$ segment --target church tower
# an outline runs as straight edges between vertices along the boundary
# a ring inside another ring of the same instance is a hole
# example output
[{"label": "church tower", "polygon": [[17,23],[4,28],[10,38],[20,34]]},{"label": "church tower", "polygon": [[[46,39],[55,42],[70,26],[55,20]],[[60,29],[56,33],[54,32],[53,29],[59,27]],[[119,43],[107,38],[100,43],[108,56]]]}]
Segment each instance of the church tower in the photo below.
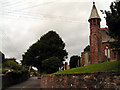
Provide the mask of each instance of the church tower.
[{"label": "church tower", "polygon": [[90,25],[90,38],[89,36],[90,42],[90,53],[91,59],[90,57],[91,63],[91,64],[95,64],[101,62],[102,60],[102,38],[101,34],[99,30],[100,30],[100,23],[101,19],[97,11],[95,4],[95,2],[93,2],[93,6],[91,12],[91,14],[88,21],[89,21]]}]

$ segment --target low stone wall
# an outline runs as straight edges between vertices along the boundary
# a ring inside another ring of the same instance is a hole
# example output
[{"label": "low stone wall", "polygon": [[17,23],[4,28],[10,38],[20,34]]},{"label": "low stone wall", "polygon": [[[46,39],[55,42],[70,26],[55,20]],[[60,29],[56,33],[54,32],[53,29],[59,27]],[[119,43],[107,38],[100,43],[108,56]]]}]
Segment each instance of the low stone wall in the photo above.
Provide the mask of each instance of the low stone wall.
[{"label": "low stone wall", "polygon": [[40,88],[120,88],[120,73],[116,72],[118,73],[92,73],[76,74],[66,74],[50,75],[43,75],[40,80]]}]

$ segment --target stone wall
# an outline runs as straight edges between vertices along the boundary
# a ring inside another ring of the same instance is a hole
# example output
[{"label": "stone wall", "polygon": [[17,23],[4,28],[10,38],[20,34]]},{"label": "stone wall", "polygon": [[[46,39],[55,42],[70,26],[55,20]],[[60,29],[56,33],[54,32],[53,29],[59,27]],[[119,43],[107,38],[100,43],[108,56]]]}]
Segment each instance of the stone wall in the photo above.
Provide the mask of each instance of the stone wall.
[{"label": "stone wall", "polygon": [[120,73],[87,73],[83,74],[66,74],[50,75],[43,75],[40,80],[40,88],[120,88]]}]

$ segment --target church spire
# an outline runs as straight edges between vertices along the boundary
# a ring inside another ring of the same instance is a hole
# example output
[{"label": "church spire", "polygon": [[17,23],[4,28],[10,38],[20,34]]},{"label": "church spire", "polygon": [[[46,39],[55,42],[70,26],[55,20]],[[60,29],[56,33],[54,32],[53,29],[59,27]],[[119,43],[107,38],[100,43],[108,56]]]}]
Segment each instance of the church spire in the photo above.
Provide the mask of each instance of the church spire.
[{"label": "church spire", "polygon": [[100,19],[101,20],[96,8],[95,3],[96,2],[93,2],[93,6],[92,9],[91,14],[88,21],[90,21],[92,19]]}]

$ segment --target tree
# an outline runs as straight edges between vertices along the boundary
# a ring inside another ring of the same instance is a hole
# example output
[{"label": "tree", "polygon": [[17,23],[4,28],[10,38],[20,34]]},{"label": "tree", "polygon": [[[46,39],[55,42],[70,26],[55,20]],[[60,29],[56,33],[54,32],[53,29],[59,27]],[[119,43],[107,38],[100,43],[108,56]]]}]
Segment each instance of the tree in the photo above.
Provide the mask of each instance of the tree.
[{"label": "tree", "polygon": [[53,73],[59,70],[59,68],[62,64],[59,58],[54,56],[52,57],[51,57],[47,59],[42,61],[42,65],[43,69],[45,72],[43,73],[49,73],[47,74]]},{"label": "tree", "polygon": [[90,51],[90,45],[87,45],[84,50],[84,53],[86,51]]},{"label": "tree", "polygon": [[9,60],[3,63],[3,68],[6,68],[7,67],[11,69],[18,70],[22,70],[22,66],[13,61]]},{"label": "tree", "polygon": [[70,57],[70,68],[76,68],[78,65],[78,60],[80,60],[80,56],[75,55],[77,56],[74,55]]},{"label": "tree", "polygon": [[31,46],[30,47],[27,51],[28,52],[25,52],[23,56],[23,60],[22,62],[24,65],[33,66],[37,67],[40,72],[44,72],[43,69],[42,63],[43,63],[42,61],[54,56],[59,58],[61,62],[62,63],[67,57],[68,54],[64,48],[65,48],[65,44],[59,36],[55,31],[50,31],[44,35],[39,39],[41,40],[39,40]]},{"label": "tree", "polygon": [[115,41],[111,43],[111,47],[113,48],[114,47],[117,51],[120,47],[120,1],[118,2],[112,2],[110,6],[111,11],[105,11],[106,17],[105,16],[106,20],[106,23],[109,28],[108,34],[113,38],[115,39]]}]

